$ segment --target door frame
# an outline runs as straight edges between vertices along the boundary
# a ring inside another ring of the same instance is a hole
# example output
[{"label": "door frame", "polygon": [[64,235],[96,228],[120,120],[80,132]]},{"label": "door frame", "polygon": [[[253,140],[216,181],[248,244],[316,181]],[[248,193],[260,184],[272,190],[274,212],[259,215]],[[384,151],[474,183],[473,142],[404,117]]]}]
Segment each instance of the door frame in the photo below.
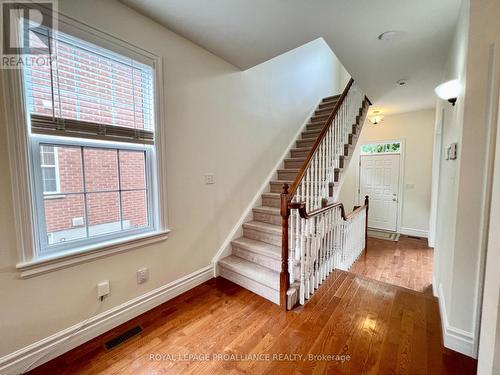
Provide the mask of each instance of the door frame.
[{"label": "door frame", "polygon": [[360,144],[358,159],[358,172],[356,176],[356,189],[357,193],[356,195],[357,205],[361,205],[361,202],[364,202],[364,197],[361,197],[360,188],[361,162],[361,157],[363,156],[361,153],[361,149],[363,145],[382,143],[391,143],[398,142],[401,144],[399,153],[400,157],[399,170],[398,189],[398,193],[397,197],[398,201],[398,205],[396,223],[396,233],[401,233],[401,225],[402,219],[405,178],[404,179],[405,165],[406,138],[401,138],[397,139],[377,140],[366,141]]}]

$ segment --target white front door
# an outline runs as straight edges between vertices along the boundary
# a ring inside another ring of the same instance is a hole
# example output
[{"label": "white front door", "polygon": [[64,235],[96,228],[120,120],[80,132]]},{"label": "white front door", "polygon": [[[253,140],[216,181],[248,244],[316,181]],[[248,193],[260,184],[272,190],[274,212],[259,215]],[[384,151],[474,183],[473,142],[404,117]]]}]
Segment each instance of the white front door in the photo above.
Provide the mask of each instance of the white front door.
[{"label": "white front door", "polygon": [[360,196],[362,201],[365,195],[369,195],[369,213],[368,226],[372,228],[393,231],[397,231],[399,177],[400,169],[400,154],[375,154],[373,155],[362,155],[360,163]]}]

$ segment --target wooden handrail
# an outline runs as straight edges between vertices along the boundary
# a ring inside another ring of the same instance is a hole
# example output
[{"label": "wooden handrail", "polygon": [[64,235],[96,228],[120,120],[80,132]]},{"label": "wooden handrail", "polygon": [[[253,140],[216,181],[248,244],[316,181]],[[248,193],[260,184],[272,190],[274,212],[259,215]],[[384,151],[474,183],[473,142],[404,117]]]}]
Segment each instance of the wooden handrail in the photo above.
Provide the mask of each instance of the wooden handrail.
[{"label": "wooden handrail", "polygon": [[345,209],[343,203],[339,202],[332,203],[325,206],[319,209],[314,210],[308,213],[306,210],[306,206],[305,202],[288,202],[288,208],[292,209],[296,209],[299,211],[300,217],[305,219],[309,219],[322,213],[332,209],[336,207],[340,207],[341,211],[341,218],[345,221],[353,217],[358,213],[369,206],[369,197],[365,195],[365,200],[364,205],[358,207],[348,214],[345,214]]},{"label": "wooden handrail", "polygon": [[322,141],[326,135],[336,115],[349,91],[354,81],[352,77],[346,86],[333,110],[327,120],[322,130],[307,157],[304,162],[288,192],[288,201],[291,202],[310,164],[317,149]]}]

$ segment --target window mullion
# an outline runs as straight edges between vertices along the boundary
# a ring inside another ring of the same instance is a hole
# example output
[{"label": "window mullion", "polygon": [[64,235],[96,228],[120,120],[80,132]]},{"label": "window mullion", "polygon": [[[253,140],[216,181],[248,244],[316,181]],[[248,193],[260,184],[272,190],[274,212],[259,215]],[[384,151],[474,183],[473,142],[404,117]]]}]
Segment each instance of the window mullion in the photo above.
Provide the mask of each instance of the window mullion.
[{"label": "window mullion", "polygon": [[119,203],[120,221],[120,225],[122,232],[123,230],[123,208],[122,203],[121,180],[120,157],[120,151],[121,150],[117,149],[117,164],[118,184]]},{"label": "window mullion", "polygon": [[88,215],[87,198],[86,177],[85,170],[84,151],[84,147],[80,145],[81,160],[82,178],[83,190],[84,206],[85,224],[86,232],[86,236],[87,240],[90,236],[89,235],[89,220]]}]

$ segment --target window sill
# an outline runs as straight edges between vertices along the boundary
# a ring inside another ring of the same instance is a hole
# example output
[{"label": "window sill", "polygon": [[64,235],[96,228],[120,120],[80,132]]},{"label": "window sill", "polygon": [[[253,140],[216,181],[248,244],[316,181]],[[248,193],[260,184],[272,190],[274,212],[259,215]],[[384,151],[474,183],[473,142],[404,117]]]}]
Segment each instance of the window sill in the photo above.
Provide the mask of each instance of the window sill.
[{"label": "window sill", "polygon": [[46,200],[59,199],[66,198],[66,195],[64,194],[52,194],[48,195],[44,195],[43,199]]},{"label": "window sill", "polygon": [[17,264],[16,267],[20,272],[20,278],[28,278],[86,262],[139,247],[166,240],[170,231],[166,230],[158,231],[151,233],[142,234],[103,243],[97,245],[57,254],[53,254]]}]

